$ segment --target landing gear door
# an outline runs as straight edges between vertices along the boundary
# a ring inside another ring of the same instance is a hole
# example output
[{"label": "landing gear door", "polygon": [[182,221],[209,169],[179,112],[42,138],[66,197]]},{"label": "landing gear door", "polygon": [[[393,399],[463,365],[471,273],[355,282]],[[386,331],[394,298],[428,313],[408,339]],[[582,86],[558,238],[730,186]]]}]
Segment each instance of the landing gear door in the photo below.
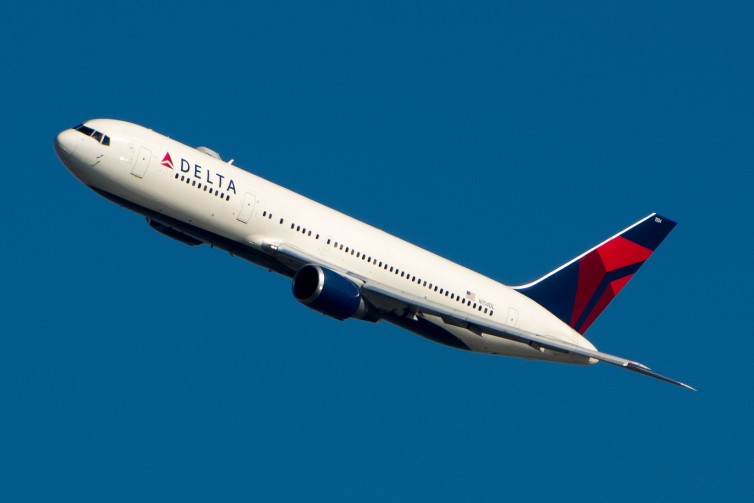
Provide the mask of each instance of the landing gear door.
[{"label": "landing gear door", "polygon": [[237,220],[247,224],[252,215],[255,205],[256,200],[254,195],[249,193],[245,193],[243,202],[237,217]]},{"label": "landing gear door", "polygon": [[143,178],[147,170],[151,157],[151,151],[145,147],[141,146],[140,145],[131,174],[139,178]]}]

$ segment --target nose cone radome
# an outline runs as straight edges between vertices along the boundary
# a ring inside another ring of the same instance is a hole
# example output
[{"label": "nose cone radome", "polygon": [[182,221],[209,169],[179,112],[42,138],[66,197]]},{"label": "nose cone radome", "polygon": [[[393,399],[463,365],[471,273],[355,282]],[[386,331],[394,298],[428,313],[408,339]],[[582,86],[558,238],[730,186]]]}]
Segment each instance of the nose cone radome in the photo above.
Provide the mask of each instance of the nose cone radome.
[{"label": "nose cone radome", "polygon": [[71,129],[67,129],[58,134],[55,140],[54,147],[57,154],[61,161],[63,161],[70,157],[74,152],[79,142],[79,133]]}]

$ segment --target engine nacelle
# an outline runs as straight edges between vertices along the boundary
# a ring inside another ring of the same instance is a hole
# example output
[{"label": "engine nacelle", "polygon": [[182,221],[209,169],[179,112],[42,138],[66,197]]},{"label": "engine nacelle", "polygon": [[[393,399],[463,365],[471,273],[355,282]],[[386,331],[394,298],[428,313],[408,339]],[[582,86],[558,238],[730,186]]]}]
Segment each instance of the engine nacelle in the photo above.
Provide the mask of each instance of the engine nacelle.
[{"label": "engine nacelle", "polygon": [[369,321],[377,321],[378,317],[363,298],[358,287],[348,279],[333,271],[317,265],[308,264],[300,268],[295,275],[292,284],[293,295],[297,300],[311,308],[331,317],[342,320],[352,317]]}]

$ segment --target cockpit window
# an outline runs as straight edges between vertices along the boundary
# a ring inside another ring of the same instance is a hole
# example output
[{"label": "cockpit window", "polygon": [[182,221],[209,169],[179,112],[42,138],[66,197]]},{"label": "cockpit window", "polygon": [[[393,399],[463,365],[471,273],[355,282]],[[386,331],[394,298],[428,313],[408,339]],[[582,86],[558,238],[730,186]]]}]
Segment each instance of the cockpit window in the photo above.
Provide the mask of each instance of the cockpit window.
[{"label": "cockpit window", "polygon": [[100,143],[106,146],[110,146],[110,138],[102,133],[82,124],[72,128],[78,131],[87,136],[91,137]]},{"label": "cockpit window", "polygon": [[86,126],[82,124],[73,129],[75,129],[80,132],[88,136],[92,136],[91,135],[94,131],[93,129]]}]

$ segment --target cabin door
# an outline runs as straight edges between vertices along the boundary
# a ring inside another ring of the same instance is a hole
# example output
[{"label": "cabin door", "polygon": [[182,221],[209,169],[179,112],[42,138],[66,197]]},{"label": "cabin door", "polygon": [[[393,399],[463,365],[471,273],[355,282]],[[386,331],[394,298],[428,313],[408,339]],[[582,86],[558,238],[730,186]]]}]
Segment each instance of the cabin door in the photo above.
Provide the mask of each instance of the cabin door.
[{"label": "cabin door", "polygon": [[147,170],[151,156],[151,151],[145,147],[141,146],[139,150],[131,173],[135,176],[139,178],[143,178]]},{"label": "cabin door", "polygon": [[254,195],[249,193],[245,193],[243,202],[240,210],[237,217],[237,220],[247,224],[251,217],[254,209],[256,200]]}]

